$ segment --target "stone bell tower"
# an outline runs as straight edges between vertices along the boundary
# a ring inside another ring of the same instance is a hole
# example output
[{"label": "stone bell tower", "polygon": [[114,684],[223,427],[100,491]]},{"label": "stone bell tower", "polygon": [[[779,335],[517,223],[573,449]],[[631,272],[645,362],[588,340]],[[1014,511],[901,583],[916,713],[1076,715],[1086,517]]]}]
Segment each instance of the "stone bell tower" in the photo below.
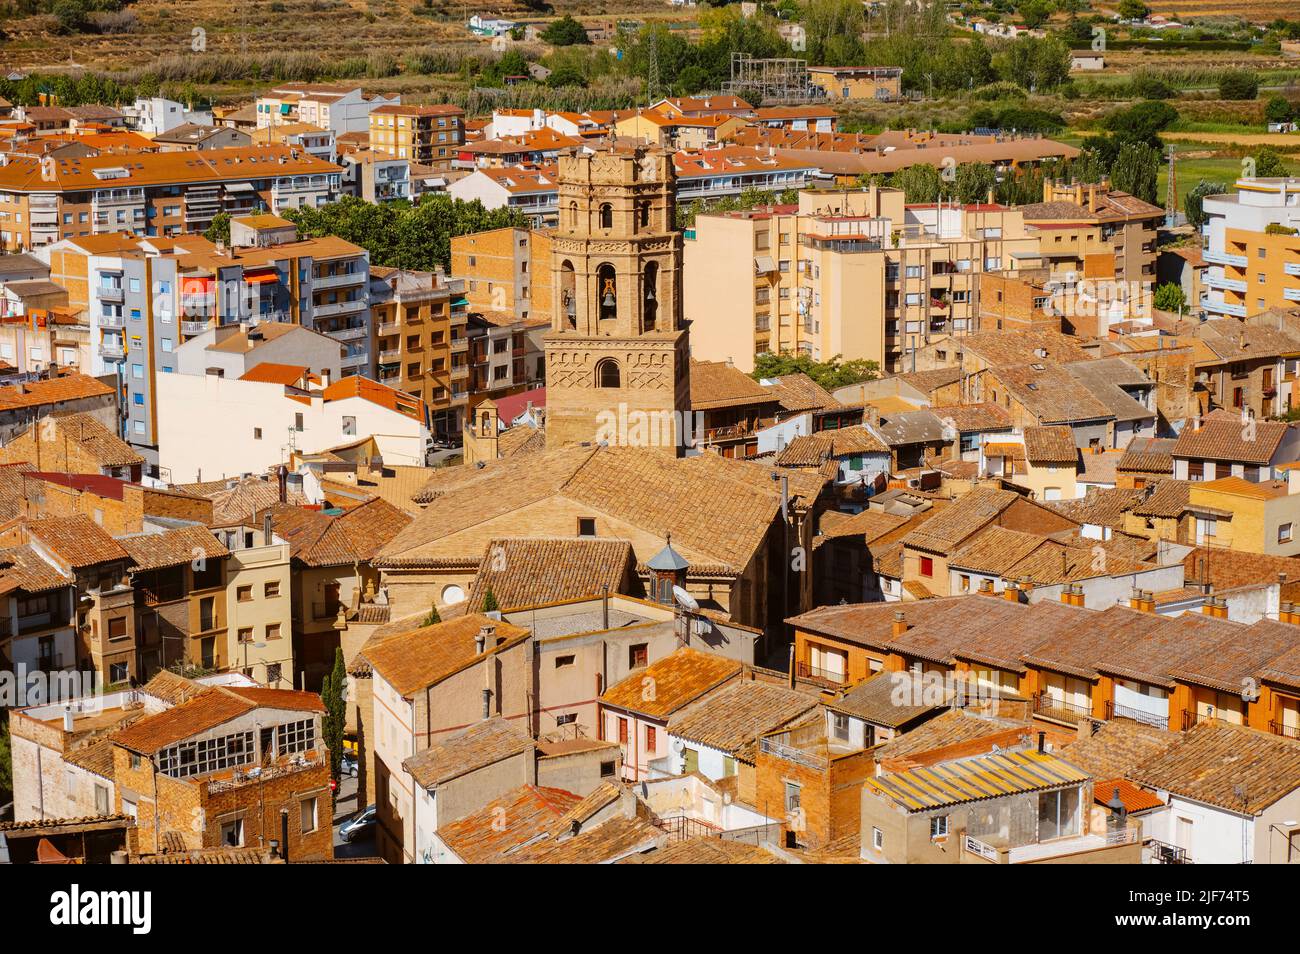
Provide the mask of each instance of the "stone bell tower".
[{"label": "stone bell tower", "polygon": [[560,158],[558,170],[559,225],[552,233],[553,320],[545,340],[548,447],[604,439],[612,444],[653,447],[676,455],[681,452],[683,423],[689,418],[689,343],[681,315],[682,236],[675,228],[675,175],[670,154],[651,146]]}]

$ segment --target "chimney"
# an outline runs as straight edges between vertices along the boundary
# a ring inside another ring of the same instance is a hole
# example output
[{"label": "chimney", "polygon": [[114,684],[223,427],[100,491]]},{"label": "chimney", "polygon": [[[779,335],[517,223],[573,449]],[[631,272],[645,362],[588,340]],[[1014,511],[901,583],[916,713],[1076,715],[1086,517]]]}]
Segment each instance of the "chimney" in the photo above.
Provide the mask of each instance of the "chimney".
[{"label": "chimney", "polygon": [[892,637],[897,638],[906,633],[909,628],[904,611],[899,610],[894,612],[892,627]]},{"label": "chimney", "polygon": [[264,513],[263,524],[263,545],[268,546],[272,545],[273,539],[273,522],[271,512]]},{"label": "chimney", "polygon": [[63,714],[63,731],[70,733],[74,731],[74,716],[70,706],[65,706]]},{"label": "chimney", "polygon": [[979,589],[979,593],[983,595],[994,595],[993,582],[990,580],[985,579],[980,581]]},{"label": "chimney", "polygon": [[1016,602],[1020,602],[1020,593],[1018,584],[1014,581],[1007,581],[1003,593],[1003,598],[1009,601]]},{"label": "chimney", "polygon": [[1280,604],[1279,621],[1285,623],[1293,623],[1294,604],[1289,601],[1285,601]]},{"label": "chimney", "polygon": [[287,504],[287,482],[288,472],[286,467],[282,463],[277,470],[278,498],[281,504]]},{"label": "chimney", "polygon": [[1037,750],[1039,754],[1045,754],[1045,731],[1040,731],[1036,734],[1038,739],[1037,746]]},{"label": "chimney", "polygon": [[1141,612],[1143,608],[1143,591],[1135,587],[1131,591],[1129,602],[1130,608]]},{"label": "chimney", "polygon": [[1228,607],[1226,598],[1222,597],[1217,597],[1216,600],[1218,618],[1224,619],[1228,619]]},{"label": "chimney", "polygon": [[1201,607],[1202,615],[1213,617],[1217,615],[1216,598],[1212,596],[1206,598]]},{"label": "chimney", "polygon": [[496,628],[491,625],[483,625],[475,638],[476,655],[482,655],[488,647],[489,642]]}]

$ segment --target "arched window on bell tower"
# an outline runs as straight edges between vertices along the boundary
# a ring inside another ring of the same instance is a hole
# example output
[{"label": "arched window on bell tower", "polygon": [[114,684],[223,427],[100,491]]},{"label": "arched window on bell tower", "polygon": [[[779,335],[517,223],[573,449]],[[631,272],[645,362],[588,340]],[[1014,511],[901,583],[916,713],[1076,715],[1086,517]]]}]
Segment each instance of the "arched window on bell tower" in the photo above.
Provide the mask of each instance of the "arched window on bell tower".
[{"label": "arched window on bell tower", "polygon": [[637,203],[636,221],[638,229],[645,229],[649,227],[650,221],[650,210],[651,208],[649,200],[642,200]]},{"label": "arched window on bell tower", "polygon": [[597,363],[595,371],[597,388],[619,388],[621,384],[621,377],[618,362],[612,358],[606,358]]},{"label": "arched window on bell tower", "polygon": [[565,318],[565,327],[571,330],[576,329],[576,273],[572,262],[566,259],[561,263],[560,274],[560,289],[561,305]]},{"label": "arched window on bell tower", "polygon": [[569,228],[572,233],[578,231],[579,225],[579,207],[577,201],[575,200],[569,202]]},{"label": "arched window on bell tower", "polygon": [[612,205],[608,203],[600,204],[599,211],[599,228],[608,230],[613,228],[613,212]]},{"label": "arched window on bell tower", "polygon": [[597,268],[597,287],[598,319],[601,321],[617,319],[617,294],[616,271],[612,264],[604,263]]},{"label": "arched window on bell tower", "polygon": [[642,304],[643,326],[643,331],[654,331],[657,326],[658,302],[658,274],[659,268],[657,262],[648,262],[643,271],[643,300]]}]

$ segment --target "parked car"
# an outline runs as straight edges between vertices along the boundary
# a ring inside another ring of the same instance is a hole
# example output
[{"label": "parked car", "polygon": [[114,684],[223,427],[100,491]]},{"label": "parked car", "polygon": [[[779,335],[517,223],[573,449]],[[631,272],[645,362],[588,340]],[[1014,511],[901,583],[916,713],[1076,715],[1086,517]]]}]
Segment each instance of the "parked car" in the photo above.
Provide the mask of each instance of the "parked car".
[{"label": "parked car", "polygon": [[345,751],[341,758],[341,774],[345,776],[358,777],[358,763],[356,755],[351,752]]},{"label": "parked car", "polygon": [[348,821],[340,827],[340,838],[345,842],[350,843],[359,838],[371,837],[374,833],[374,829],[377,824],[377,806],[371,805]]}]

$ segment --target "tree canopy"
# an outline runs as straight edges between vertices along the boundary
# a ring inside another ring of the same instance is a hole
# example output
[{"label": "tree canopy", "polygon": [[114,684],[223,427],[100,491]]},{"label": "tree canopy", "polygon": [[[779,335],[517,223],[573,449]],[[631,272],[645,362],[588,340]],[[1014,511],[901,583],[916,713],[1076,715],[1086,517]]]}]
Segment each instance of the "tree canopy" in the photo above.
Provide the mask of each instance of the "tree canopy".
[{"label": "tree canopy", "polygon": [[877,378],[880,370],[878,362],[862,359],[845,361],[838,355],[820,363],[807,354],[793,355],[787,352],[779,354],[761,354],[756,359],[752,376],[757,380],[799,373],[805,374],[822,387],[829,390]]}]

